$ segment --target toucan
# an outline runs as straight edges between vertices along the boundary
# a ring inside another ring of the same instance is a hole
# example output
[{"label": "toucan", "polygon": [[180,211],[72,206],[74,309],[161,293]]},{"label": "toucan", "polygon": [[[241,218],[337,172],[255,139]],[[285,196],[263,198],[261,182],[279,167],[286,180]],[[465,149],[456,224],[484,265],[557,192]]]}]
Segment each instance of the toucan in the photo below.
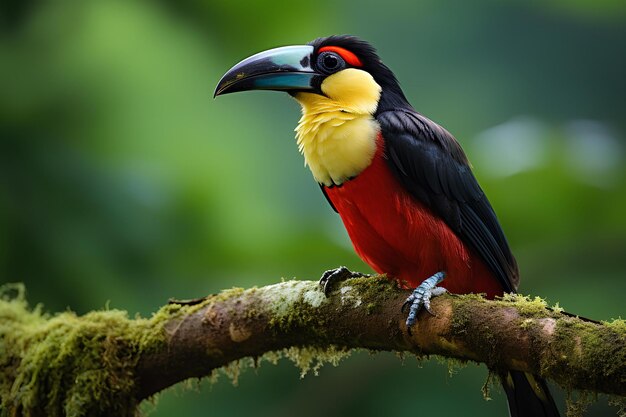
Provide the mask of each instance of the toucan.
[{"label": "toucan", "polygon": [[[484,293],[490,298],[517,291],[519,281],[518,266],[492,207],[473,174],[470,164],[458,141],[444,128],[417,112],[408,102],[393,72],[382,62],[373,46],[358,37],[346,35],[336,35],[316,39],[305,45],[281,47],[264,51],[243,60],[226,72],[216,87],[215,96],[247,90],[271,90],[288,92],[302,107],[302,115],[296,128],[297,146],[330,205],[340,216],[358,255],[374,270],[415,288],[403,307],[408,306],[407,327],[409,332],[421,308],[430,312],[430,298],[447,291],[454,293]],[[500,374],[512,417],[559,416],[559,412],[544,380],[538,376],[518,371],[505,371]],[[357,275],[343,267],[324,272],[320,281],[325,292],[333,282]]]}]

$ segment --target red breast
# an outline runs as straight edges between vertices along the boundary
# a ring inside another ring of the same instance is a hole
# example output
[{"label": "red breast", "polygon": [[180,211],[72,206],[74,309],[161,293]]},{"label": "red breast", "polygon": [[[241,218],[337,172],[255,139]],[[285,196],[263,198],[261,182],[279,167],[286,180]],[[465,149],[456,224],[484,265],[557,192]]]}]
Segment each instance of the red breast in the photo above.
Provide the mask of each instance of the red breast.
[{"label": "red breast", "polygon": [[385,157],[384,140],[380,134],[377,139],[377,151],[370,165],[356,177],[338,186],[326,187],[326,193],[341,216],[356,251],[362,259],[376,271],[405,282],[413,288],[438,271],[446,271],[446,278],[441,285],[454,293],[486,293],[490,297],[503,293],[501,286],[479,257],[472,252],[441,219],[434,215],[431,210],[406,192],[389,169]]}]

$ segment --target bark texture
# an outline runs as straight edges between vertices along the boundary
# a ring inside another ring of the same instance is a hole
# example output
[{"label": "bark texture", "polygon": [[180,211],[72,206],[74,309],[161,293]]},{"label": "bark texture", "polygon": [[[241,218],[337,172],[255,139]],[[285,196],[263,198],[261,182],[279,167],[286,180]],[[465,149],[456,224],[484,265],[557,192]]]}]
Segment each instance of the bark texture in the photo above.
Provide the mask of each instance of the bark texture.
[{"label": "bark texture", "polygon": [[432,308],[436,316],[421,312],[417,323],[409,334],[404,323],[407,316],[399,310],[409,293],[385,279],[358,278],[346,281],[327,298],[320,293],[316,282],[294,281],[241,291],[233,290],[207,299],[197,311],[177,318],[166,324],[167,348],[141,357],[136,370],[139,397],[144,398],[180,380],[206,375],[216,368],[243,357],[257,357],[266,352],[297,346],[356,348],[409,352],[424,355],[434,354],[452,358],[482,362],[492,369],[512,369],[532,372],[552,380],[563,387],[626,396],[626,323],[621,320],[603,323],[583,319],[548,308],[542,300],[516,296],[494,301],[475,295],[454,296],[446,295],[432,299]]},{"label": "bark texture", "polygon": [[244,357],[257,358],[267,353],[292,348],[290,355],[306,367],[313,360],[331,360],[354,348],[407,352],[482,362],[492,369],[514,369],[538,374],[566,388],[626,397],[626,321],[598,322],[583,319],[548,308],[542,300],[510,295],[501,300],[487,300],[477,295],[446,295],[432,299],[433,316],[423,311],[409,333],[405,325],[406,315],[399,310],[409,293],[385,278],[356,278],[343,282],[326,298],[314,281],[290,281],[258,288],[227,290],[190,305],[168,304],[149,319],[131,319],[122,311],[93,312],[79,317],[69,311],[48,317],[38,309],[29,309],[22,295],[11,300],[0,291],[0,412],[2,416],[134,415],[138,403],[163,389],[188,378],[210,375],[214,370]]}]

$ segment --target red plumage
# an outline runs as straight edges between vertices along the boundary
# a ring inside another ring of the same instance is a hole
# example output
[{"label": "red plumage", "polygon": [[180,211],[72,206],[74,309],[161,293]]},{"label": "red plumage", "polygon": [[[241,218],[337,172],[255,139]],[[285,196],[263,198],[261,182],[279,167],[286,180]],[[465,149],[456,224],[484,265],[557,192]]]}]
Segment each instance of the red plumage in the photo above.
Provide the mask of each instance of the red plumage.
[{"label": "red plumage", "polygon": [[356,251],[362,259],[376,271],[407,282],[410,287],[416,287],[425,279],[439,271],[446,271],[446,278],[440,285],[454,293],[486,293],[490,298],[503,293],[502,286],[480,257],[464,244],[445,222],[422,203],[410,195],[391,172],[385,159],[385,142],[380,134],[377,139],[377,149],[371,164],[355,178],[339,186],[325,187],[325,192],[340,215]]},{"label": "red plumage", "polygon": [[[341,71],[365,71],[380,88],[377,103],[365,103],[369,110],[355,112],[361,117],[370,113],[382,133],[377,138],[377,149],[370,165],[355,177],[338,186],[322,187],[328,199],[341,216],[357,252],[374,270],[406,282],[407,286],[416,287],[437,272],[445,272],[446,276],[441,285],[454,293],[486,293],[490,298],[505,292],[515,292],[519,281],[517,264],[490,204],[472,173],[466,157],[458,142],[445,129],[416,112],[406,99],[393,72],[382,62],[371,44],[355,37],[343,35],[319,38],[306,45],[278,48],[249,57],[233,67],[223,76],[216,88],[216,95],[255,89],[269,89],[288,92],[293,95],[304,92],[330,98],[323,90],[342,80]],[[543,379],[517,371],[511,371],[500,374],[509,403],[510,415],[522,417],[559,417],[559,412]],[[413,309],[406,320],[409,329],[430,288],[431,282],[407,299]],[[347,270],[340,268],[323,275],[324,284],[331,282],[332,273],[341,271],[335,278],[345,278]],[[354,84],[349,77],[345,89],[352,92],[361,87],[372,87],[371,83]],[[350,97],[335,88],[339,103]],[[342,140],[366,139],[370,137],[348,138],[341,136]],[[363,129],[355,129],[353,134],[363,134]],[[364,156],[357,152],[355,158]],[[346,157],[339,152],[338,158]]]}]

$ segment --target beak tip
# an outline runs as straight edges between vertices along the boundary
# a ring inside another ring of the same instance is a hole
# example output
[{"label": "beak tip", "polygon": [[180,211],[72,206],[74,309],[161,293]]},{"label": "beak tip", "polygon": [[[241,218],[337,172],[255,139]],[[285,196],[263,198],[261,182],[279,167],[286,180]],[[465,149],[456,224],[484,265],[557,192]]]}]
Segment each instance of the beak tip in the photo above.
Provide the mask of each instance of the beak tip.
[{"label": "beak tip", "polygon": [[216,99],[217,97],[222,95],[225,94],[224,89],[218,89],[220,90],[215,90],[214,94],[213,95],[213,99]]},{"label": "beak tip", "polygon": [[215,88],[213,95],[214,99],[222,95],[227,94],[231,91],[231,87],[233,83],[223,79],[221,80],[220,80]]}]

